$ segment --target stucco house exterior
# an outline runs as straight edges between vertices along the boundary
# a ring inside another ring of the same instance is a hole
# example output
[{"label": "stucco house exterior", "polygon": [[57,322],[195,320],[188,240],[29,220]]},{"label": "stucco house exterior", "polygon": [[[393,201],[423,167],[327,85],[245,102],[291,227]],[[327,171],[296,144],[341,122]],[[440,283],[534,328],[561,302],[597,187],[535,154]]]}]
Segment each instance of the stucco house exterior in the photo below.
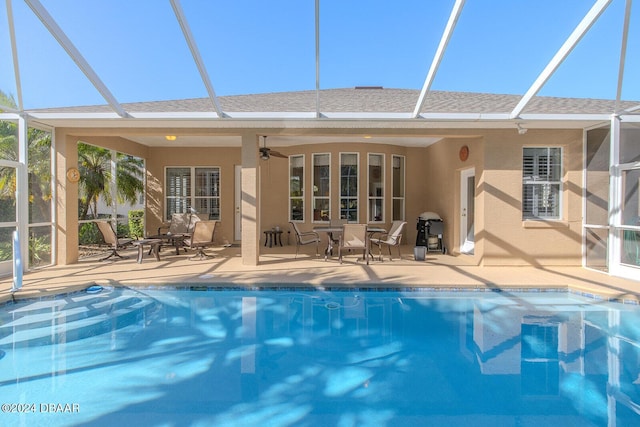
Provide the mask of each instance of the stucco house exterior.
[{"label": "stucco house exterior", "polygon": [[[81,141],[144,158],[146,167],[146,231],[150,235],[175,212],[192,207],[221,221],[217,235],[221,243],[241,243],[243,263],[258,264],[263,231],[278,226],[288,231],[288,221],[296,221],[302,229],[309,229],[331,218],[348,218],[352,221],[389,227],[393,220],[407,221],[404,242],[410,253],[416,239],[416,220],[424,211],[438,214],[445,223],[444,243],[450,255],[465,256],[480,266],[519,265],[548,266],[575,265],[608,269],[631,278],[638,270],[638,260],[630,258],[638,231],[638,183],[640,148],[637,115],[619,116],[614,111],[637,106],[636,102],[618,104],[605,100],[534,97],[515,120],[508,114],[519,101],[520,96],[470,93],[430,92],[416,118],[411,113],[420,91],[374,87],[358,88],[219,97],[223,114],[212,113],[209,98],[129,104],[123,104],[130,117],[118,117],[107,105],[30,111],[31,118],[54,128],[57,184],[57,264],[75,263],[78,257],[77,185],[64,178],[68,169],[77,166],[77,143]],[[621,157],[611,160],[612,134],[618,135]],[[613,170],[625,170],[618,185],[609,179]],[[264,147],[283,155],[260,159]],[[619,218],[611,213],[614,198],[624,213]]]},{"label": "stucco house exterior", "polygon": [[[416,221],[424,212],[439,216],[444,222],[443,243],[451,256],[463,256],[477,265],[586,266],[637,280],[640,262],[640,114],[640,102],[622,101],[627,42],[631,19],[630,1],[619,12],[621,34],[615,100],[542,97],[536,95],[613,1],[597,0],[559,46],[552,46],[554,54],[524,95],[434,91],[432,85],[466,2],[455,1],[432,59],[422,90],[368,86],[325,90],[320,80],[320,2],[315,2],[314,21],[315,61],[315,90],[218,97],[188,20],[178,1],[171,1],[174,16],[208,97],[154,102],[120,103],[75,43],[39,1],[27,1],[30,10],[105,101],[104,105],[39,109],[24,108],[18,58],[18,45],[11,6],[7,10],[8,30],[17,100],[0,102],[0,124],[10,123],[15,129],[13,158],[0,158],[0,165],[15,175],[16,192],[6,191],[7,218],[0,218],[0,244],[9,247],[10,234],[15,228],[24,254],[32,235],[51,242],[51,263],[66,265],[78,261],[78,182],[67,177],[77,175],[79,141],[145,159],[145,228],[150,235],[174,213],[191,209],[220,221],[219,242],[240,244],[244,264],[258,265],[263,232],[274,227],[287,228],[291,220],[304,229],[338,218],[387,227],[395,220],[407,221],[403,244],[410,249],[416,241]],[[40,197],[41,213],[31,216],[28,133],[34,128],[51,134],[50,171],[39,178],[47,197]]]}]

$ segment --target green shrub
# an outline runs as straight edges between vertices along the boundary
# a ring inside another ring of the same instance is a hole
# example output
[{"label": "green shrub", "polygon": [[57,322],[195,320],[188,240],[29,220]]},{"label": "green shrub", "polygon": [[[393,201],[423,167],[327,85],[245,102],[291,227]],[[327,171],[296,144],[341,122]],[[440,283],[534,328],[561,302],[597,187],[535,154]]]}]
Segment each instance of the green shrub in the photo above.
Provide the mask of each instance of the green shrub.
[{"label": "green shrub", "polygon": [[4,261],[11,260],[13,256],[13,232],[14,228],[7,227],[5,228],[0,228],[0,261]]},{"label": "green shrub", "polygon": [[11,242],[1,242],[0,245],[0,261],[4,261],[11,260],[13,256],[13,247]]},{"label": "green shrub", "polygon": [[122,223],[118,222],[117,225],[116,233],[119,238],[123,238],[130,237],[130,232],[129,225],[126,223]]},{"label": "green shrub", "polygon": [[143,227],[144,211],[142,210],[130,210],[128,213],[128,220],[130,237],[137,239],[144,238],[144,225]]},{"label": "green shrub", "polygon": [[51,251],[50,236],[36,236],[32,235],[30,239],[28,244],[29,248],[29,252],[30,266],[36,266],[44,261],[51,262]]},{"label": "green shrub", "polygon": [[102,237],[97,227],[94,223],[84,223],[80,225],[79,236],[79,245],[85,245],[98,244],[103,242]]}]

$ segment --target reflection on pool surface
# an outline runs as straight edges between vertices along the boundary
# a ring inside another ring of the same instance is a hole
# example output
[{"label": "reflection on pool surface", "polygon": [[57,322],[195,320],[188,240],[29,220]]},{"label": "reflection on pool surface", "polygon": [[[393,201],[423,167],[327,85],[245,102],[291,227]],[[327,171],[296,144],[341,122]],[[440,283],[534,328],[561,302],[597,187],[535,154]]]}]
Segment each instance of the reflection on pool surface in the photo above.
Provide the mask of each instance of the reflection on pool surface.
[{"label": "reflection on pool surface", "polygon": [[377,425],[530,425],[623,426],[640,424],[640,309],[636,306],[598,302],[566,293],[459,292],[249,291],[137,290],[117,288],[96,294],[76,293],[52,299],[8,304],[0,308],[0,394],[3,405],[2,425],[195,425],[270,425]]}]

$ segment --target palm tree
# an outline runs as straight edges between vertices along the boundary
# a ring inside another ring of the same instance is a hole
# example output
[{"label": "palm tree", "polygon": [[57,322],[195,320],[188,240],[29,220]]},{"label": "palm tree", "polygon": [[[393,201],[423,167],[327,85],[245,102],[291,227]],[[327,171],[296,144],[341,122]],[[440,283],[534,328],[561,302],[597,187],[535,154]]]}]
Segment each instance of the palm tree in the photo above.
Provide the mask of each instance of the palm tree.
[{"label": "palm tree", "polygon": [[[17,161],[18,157],[17,125],[13,122],[9,121],[0,121],[0,159]],[[6,168],[2,167],[0,170],[0,198],[4,200],[13,200],[16,188],[16,180],[14,168]],[[0,106],[13,107],[17,107],[13,97],[0,90]],[[4,112],[1,108],[0,112]]]},{"label": "palm tree", "polygon": [[[0,121],[0,159],[7,160],[17,161],[18,156],[17,127],[15,123],[7,121]],[[14,198],[16,187],[16,180],[14,168],[8,168],[2,167],[0,170],[0,198]]]},{"label": "palm tree", "polygon": [[[30,127],[27,131],[27,139],[28,161],[27,170],[28,176],[29,224],[51,222],[51,133]],[[15,197],[17,186],[15,167],[1,167],[0,172],[0,218],[4,221],[15,218]],[[11,121],[0,121],[0,159],[18,162],[19,158],[18,125]],[[51,253],[50,236],[29,236],[29,258],[31,264],[37,264],[41,259],[41,255]],[[12,231],[12,227],[5,227],[0,230],[2,244],[0,248],[0,260],[5,260],[10,258],[12,251],[11,246],[5,244],[11,240],[6,234]],[[16,109],[15,99],[0,90],[0,105]]]},{"label": "palm tree", "polygon": [[[88,219],[89,208],[91,209],[93,218],[97,218],[97,202],[101,196],[109,207],[113,204],[114,197],[109,186],[112,177],[111,166],[111,150],[82,143],[78,143],[79,168],[80,172],[80,193],[81,199],[79,219]],[[116,185],[117,189],[116,196],[118,203],[126,203],[133,204],[137,201],[138,195],[144,191],[143,176],[143,159],[117,152],[116,161]]]},{"label": "palm tree", "polygon": [[[30,214],[31,222],[45,222],[51,219],[50,209],[51,191],[51,133],[30,127],[27,132],[28,154],[28,171]],[[8,121],[0,121],[0,159],[18,162],[18,152],[17,123]],[[15,169],[11,168],[0,168],[0,199],[15,201],[16,183]],[[15,100],[0,90],[0,105],[16,108]]]},{"label": "palm tree", "polygon": [[[15,109],[17,109],[17,105],[13,96],[9,95],[4,92],[0,90],[0,107],[2,106],[9,107]],[[0,112],[3,112],[2,108],[1,110],[0,108]]]}]

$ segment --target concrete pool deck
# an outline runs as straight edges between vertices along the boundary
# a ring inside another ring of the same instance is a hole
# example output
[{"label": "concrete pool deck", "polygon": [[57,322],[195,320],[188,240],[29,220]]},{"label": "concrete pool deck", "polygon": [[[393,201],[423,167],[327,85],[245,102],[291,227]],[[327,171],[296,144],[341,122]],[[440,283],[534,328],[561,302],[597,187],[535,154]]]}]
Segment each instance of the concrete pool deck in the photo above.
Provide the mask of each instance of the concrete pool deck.
[{"label": "concrete pool deck", "polygon": [[640,302],[640,282],[613,277],[603,273],[578,267],[482,267],[471,264],[465,257],[428,253],[425,261],[414,261],[411,247],[402,247],[403,258],[389,261],[356,262],[356,254],[349,254],[341,265],[335,257],[325,261],[323,257],[317,258],[308,247],[295,259],[295,246],[262,248],[259,266],[242,265],[239,247],[217,248],[207,251],[216,255],[213,259],[189,260],[190,253],[177,255],[170,249],[162,250],[160,262],[147,254],[141,264],[136,263],[136,248],[121,251],[129,259],[113,261],[98,261],[104,254],[81,260],[77,264],[39,269],[26,273],[23,277],[23,288],[11,295],[12,277],[0,279],[0,303],[15,298],[32,298],[81,289],[94,284],[114,286],[187,285],[215,287],[259,287],[298,286],[325,288],[335,287],[358,288],[389,288],[430,287],[465,289],[491,289],[546,288],[568,289],[608,299],[615,299],[635,303]]}]

